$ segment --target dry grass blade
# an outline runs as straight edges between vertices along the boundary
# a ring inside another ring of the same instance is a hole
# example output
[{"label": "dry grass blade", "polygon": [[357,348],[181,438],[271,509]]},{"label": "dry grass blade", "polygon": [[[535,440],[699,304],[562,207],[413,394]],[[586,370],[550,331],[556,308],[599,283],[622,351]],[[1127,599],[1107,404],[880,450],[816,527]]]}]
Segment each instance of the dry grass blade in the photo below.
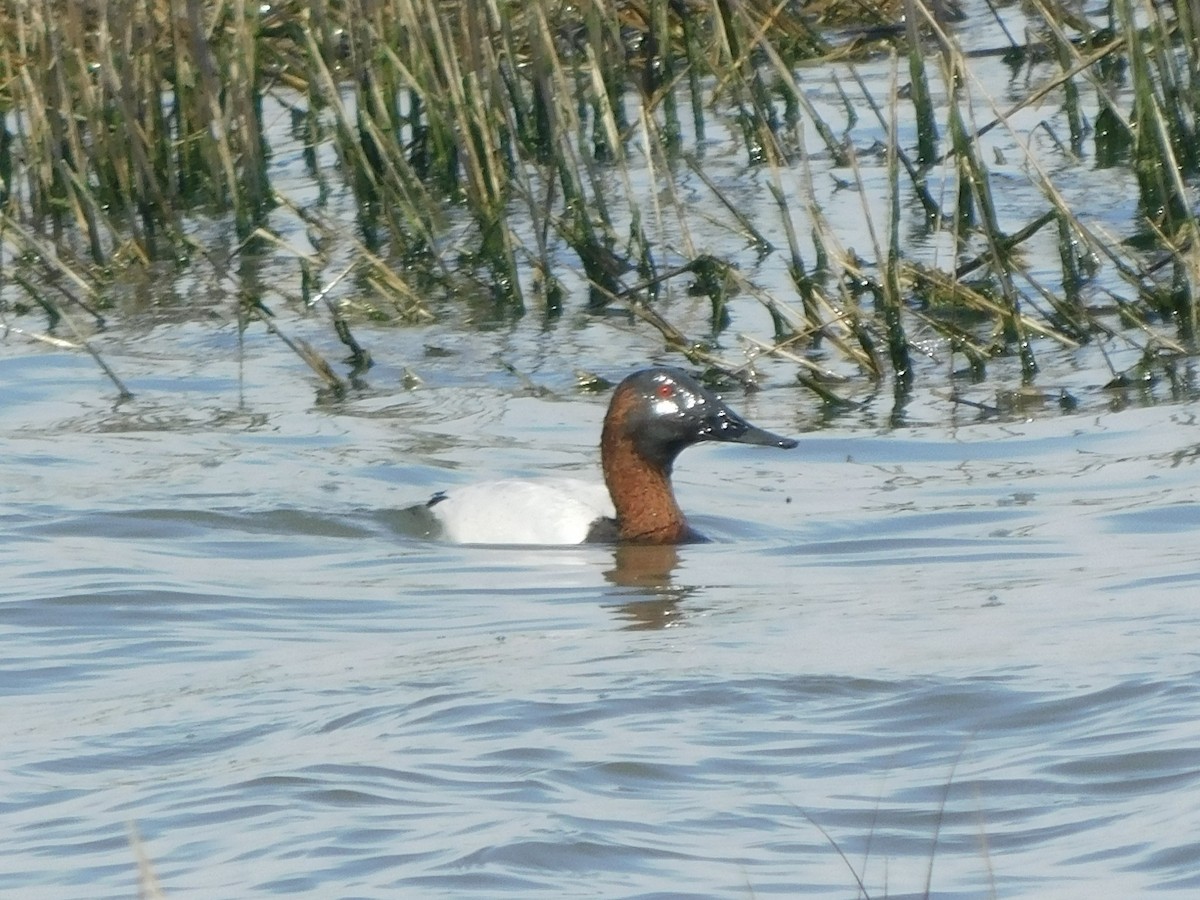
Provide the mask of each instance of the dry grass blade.
[{"label": "dry grass blade", "polygon": [[748,215],[738,208],[707,174],[695,156],[691,154],[685,154],[683,158],[689,168],[705,185],[713,195],[737,222],[757,251],[765,255],[771,252],[775,249],[771,243],[751,221]]},{"label": "dry grass blade", "polygon": [[[922,171],[912,161],[902,147],[896,146],[895,151],[898,160],[904,167],[918,199],[924,208],[927,216],[931,222],[938,223],[948,218],[940,208],[938,204],[929,193]],[[857,67],[850,65],[849,71],[880,126],[886,131],[889,131],[888,121],[859,73]]]},{"label": "dry grass blade", "polygon": [[130,823],[129,830],[129,844],[136,860],[138,872],[138,894],[139,900],[166,900],[166,895],[163,889],[135,826]]},{"label": "dry grass blade", "polygon": [[0,330],[5,338],[10,334],[22,336],[34,341],[46,344],[57,349],[67,349],[71,350],[80,349],[81,345],[44,333],[30,331],[12,325],[0,316]]},{"label": "dry grass blade", "polygon": [[[881,296],[888,346],[898,393],[907,393],[911,388],[914,376],[901,314],[904,304],[900,289],[901,252],[900,245],[900,193],[898,155],[898,82],[897,60],[893,54],[890,105],[892,117],[889,123],[887,150],[887,168],[889,192],[888,249],[884,268],[883,291]],[[856,178],[860,177],[856,167]]]},{"label": "dry grass blade", "polygon": [[319,376],[327,387],[339,394],[345,392],[346,384],[333,370],[327,361],[309,344],[301,339],[292,339],[281,330],[268,312],[258,302],[248,301],[245,307],[250,316],[259,320],[267,327],[268,332],[275,335]]}]

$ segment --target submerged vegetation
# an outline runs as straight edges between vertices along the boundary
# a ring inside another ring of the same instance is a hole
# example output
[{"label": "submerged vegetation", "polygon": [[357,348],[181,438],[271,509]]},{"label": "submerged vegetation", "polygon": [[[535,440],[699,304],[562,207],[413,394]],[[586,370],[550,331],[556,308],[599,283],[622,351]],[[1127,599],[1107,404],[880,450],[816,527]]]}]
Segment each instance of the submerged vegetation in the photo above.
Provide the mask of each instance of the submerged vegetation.
[{"label": "submerged vegetation", "polygon": [[[767,354],[794,362],[801,381],[833,406],[845,402],[840,383],[890,383],[901,400],[933,357],[968,379],[984,379],[994,359],[1014,360],[1024,389],[1035,393],[1041,348],[1114,341],[1139,350],[1136,366],[1108,374],[1114,386],[1176,375],[1175,361],[1192,353],[1200,310],[1200,255],[1192,187],[1200,170],[1200,16],[1194,3],[1115,0],[1098,12],[1055,0],[1028,0],[1018,9],[983,0],[964,10],[946,3],[755,0],[490,0],[351,0],[83,2],[5,0],[0,13],[0,329],[89,347],[83,318],[99,323],[113,284],[132,268],[207,266],[226,281],[243,328],[259,321],[279,333],[266,301],[282,297],[325,307],[357,370],[370,360],[351,332],[357,319],[423,322],[439,314],[429,298],[482,293],[498,310],[555,317],[572,304],[641,322],[697,366],[752,384],[755,358]],[[296,284],[264,286],[238,278],[238,256],[267,249],[295,252]],[[1113,185],[1104,219],[1061,188],[1061,174],[1085,165]],[[770,204],[751,203],[741,185],[714,178],[705,155],[715,143],[736,149],[743,178],[765,189]],[[870,245],[852,250],[815,173],[862,198],[853,233]],[[672,322],[668,296],[684,291],[708,303],[707,330],[693,335]],[[747,304],[764,310],[771,333],[743,336],[744,353],[729,355],[727,331]],[[228,216],[238,243],[222,254],[196,238],[196,216]],[[1011,75],[1001,105],[976,79],[980,59],[1001,60]],[[1002,216],[996,195],[1018,176],[1029,199],[1019,223]],[[331,388],[343,378],[309,345],[281,336]],[[959,36],[983,24],[1005,42],[964,52]],[[272,160],[285,146],[299,153],[285,187],[273,182]],[[330,216],[329,198],[338,191],[353,194],[354,224]],[[1056,271],[1027,262],[1032,243],[1057,248]],[[277,227],[281,216],[303,224],[309,246],[297,248]],[[751,270],[777,258],[788,277],[767,284]],[[1128,185],[1123,221],[1112,221],[1111,203]],[[46,327],[18,328],[20,318],[37,313]],[[888,75],[872,83],[861,71],[868,64]]]}]

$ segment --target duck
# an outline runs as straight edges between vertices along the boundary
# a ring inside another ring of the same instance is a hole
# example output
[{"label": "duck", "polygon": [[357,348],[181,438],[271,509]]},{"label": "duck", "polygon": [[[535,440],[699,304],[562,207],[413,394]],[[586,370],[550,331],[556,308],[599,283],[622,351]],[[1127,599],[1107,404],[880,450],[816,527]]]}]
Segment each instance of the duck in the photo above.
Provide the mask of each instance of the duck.
[{"label": "duck", "polygon": [[677,457],[685,448],[705,440],[792,449],[798,441],[772,433],[747,422],[714,393],[681,368],[657,366],[633,372],[619,383],[612,396],[601,430],[600,449],[603,484],[558,477],[504,480],[471,484],[436,493],[425,503],[405,511],[418,517],[424,537],[462,544],[514,545],[519,544],[562,545],[591,543],[682,544],[708,540],[689,524],[675,497],[670,477]]}]

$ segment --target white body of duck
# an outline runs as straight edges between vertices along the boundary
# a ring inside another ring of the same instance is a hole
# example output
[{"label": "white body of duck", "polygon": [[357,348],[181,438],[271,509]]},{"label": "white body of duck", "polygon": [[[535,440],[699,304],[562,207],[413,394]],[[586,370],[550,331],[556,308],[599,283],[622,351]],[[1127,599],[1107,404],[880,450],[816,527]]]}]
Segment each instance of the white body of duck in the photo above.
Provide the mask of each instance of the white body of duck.
[{"label": "white body of duck", "polygon": [[511,479],[465,485],[435,496],[427,507],[440,527],[439,537],[450,542],[473,544],[536,544],[547,545],[587,543],[592,528],[598,520],[615,519],[615,509],[605,484],[574,479],[550,477],[535,479]]},{"label": "white body of duck", "polygon": [[605,418],[600,442],[604,485],[567,478],[498,481],[464,486],[436,494],[425,505],[408,510],[427,522],[427,536],[460,543],[565,545],[589,542],[625,542],[668,544],[705,540],[687,522],[674,497],[670,477],[675,458],[686,447],[702,441],[734,442],[786,448],[795,447],[797,442],[768,432],[745,421],[718,397],[681,369],[657,367],[632,373],[616,387]]}]

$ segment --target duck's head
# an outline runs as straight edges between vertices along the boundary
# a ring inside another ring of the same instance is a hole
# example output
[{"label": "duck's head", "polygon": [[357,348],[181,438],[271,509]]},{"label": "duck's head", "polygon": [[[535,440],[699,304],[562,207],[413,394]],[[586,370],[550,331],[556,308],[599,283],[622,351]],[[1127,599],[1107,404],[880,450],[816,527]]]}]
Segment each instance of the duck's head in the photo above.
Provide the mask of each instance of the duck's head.
[{"label": "duck's head", "polygon": [[606,438],[622,438],[631,442],[636,453],[647,462],[669,472],[675,458],[686,446],[703,441],[733,442],[777,447],[787,449],[797,446],[797,441],[774,434],[749,423],[723,402],[721,398],[679,368],[655,367],[636,372],[625,378],[615,390],[605,421]]}]

